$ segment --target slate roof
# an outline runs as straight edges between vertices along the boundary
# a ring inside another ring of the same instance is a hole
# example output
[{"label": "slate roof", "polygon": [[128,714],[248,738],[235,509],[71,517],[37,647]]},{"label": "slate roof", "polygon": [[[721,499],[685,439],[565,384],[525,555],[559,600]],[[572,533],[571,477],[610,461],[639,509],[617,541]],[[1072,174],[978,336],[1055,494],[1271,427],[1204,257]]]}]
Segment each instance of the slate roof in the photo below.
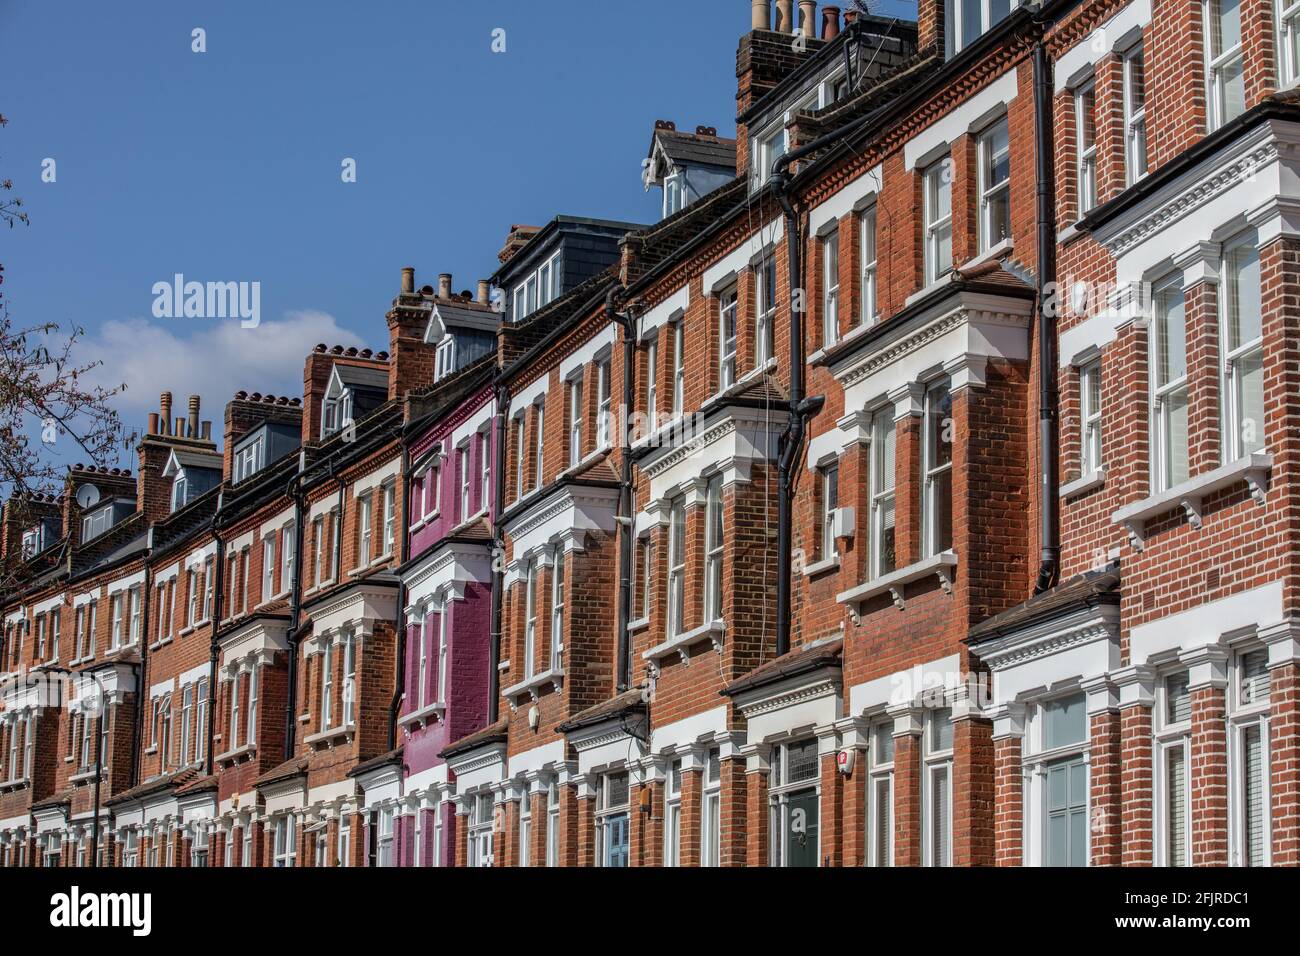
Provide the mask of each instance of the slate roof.
[{"label": "slate roof", "polygon": [[439,757],[447,758],[471,751],[479,747],[497,743],[504,743],[508,738],[508,731],[509,725],[508,718],[502,717],[497,722],[468,735],[450,744],[441,751]]},{"label": "slate roof", "polygon": [[736,140],[676,130],[658,129],[653,135],[649,155],[654,156],[656,142],[667,157],[676,163],[728,167],[734,170],[736,159]]},{"label": "slate roof", "polygon": [[967,643],[972,644],[1008,635],[1038,622],[1077,607],[1118,604],[1120,599],[1119,589],[1121,574],[1118,568],[1108,569],[1078,575],[1027,601],[985,620],[971,629],[966,638]]},{"label": "slate roof", "polygon": [[634,687],[614,697],[579,712],[557,726],[557,730],[562,733],[567,733],[613,719],[628,714],[645,712],[647,708],[644,698],[644,688]]},{"label": "slate roof", "polygon": [[720,693],[725,696],[734,696],[743,692],[753,690],[784,679],[831,666],[838,666],[843,651],[843,639],[838,639],[814,644],[795,649],[782,656],[769,661],[727,685]]}]

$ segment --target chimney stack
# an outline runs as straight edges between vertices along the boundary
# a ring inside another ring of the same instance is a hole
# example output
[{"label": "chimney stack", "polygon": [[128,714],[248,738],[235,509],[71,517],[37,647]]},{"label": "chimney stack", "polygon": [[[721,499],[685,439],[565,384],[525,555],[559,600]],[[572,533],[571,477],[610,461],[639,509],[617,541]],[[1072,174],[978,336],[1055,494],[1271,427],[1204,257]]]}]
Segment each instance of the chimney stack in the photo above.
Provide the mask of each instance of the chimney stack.
[{"label": "chimney stack", "polygon": [[785,34],[790,34],[794,33],[793,20],[794,0],[776,0],[777,20],[774,31]]},{"label": "chimney stack", "polygon": [[752,30],[759,30],[766,31],[771,29],[771,0],[752,0]]},{"label": "chimney stack", "polygon": [[828,41],[835,39],[839,35],[840,29],[840,24],[839,20],[840,8],[830,5],[823,7],[822,39]]},{"label": "chimney stack", "polygon": [[409,266],[401,268],[401,293],[406,294],[412,294],[414,291],[414,280],[415,272],[414,268]]},{"label": "chimney stack", "polygon": [[186,433],[186,437],[193,438],[199,438],[199,421],[200,399],[199,395],[190,395],[188,401],[188,425]]},{"label": "chimney stack", "polygon": [[816,0],[799,0],[799,32],[806,38],[815,38],[815,30]]},{"label": "chimney stack", "polygon": [[490,304],[490,281],[486,279],[479,279],[478,284],[477,299],[478,303],[485,306]]},{"label": "chimney stack", "polygon": [[171,417],[172,395],[170,391],[163,391],[160,397],[160,410],[161,434],[168,435],[171,423]]},{"label": "chimney stack", "polygon": [[450,299],[452,295],[452,282],[453,276],[449,273],[443,273],[439,275],[438,292],[438,297],[442,299]]}]

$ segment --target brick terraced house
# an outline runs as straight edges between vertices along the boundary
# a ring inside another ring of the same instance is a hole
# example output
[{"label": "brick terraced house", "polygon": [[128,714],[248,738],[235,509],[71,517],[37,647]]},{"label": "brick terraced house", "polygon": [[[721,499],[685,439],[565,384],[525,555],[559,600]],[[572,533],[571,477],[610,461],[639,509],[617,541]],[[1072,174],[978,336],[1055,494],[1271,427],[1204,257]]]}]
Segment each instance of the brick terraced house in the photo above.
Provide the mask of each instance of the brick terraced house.
[{"label": "brick terraced house", "polygon": [[1278,0],[920,1],[914,22],[788,0],[755,0],[736,56],[736,135],[655,122],[642,182],[662,191],[663,218],[652,226],[560,215],[542,228],[515,225],[478,292],[453,293],[451,275],[418,290],[409,267],[387,317],[387,352],[318,346],[307,356],[301,400],[239,392],[227,406],[220,450],[197,406],[173,421],[168,393],[139,446],[138,473],[72,468],[60,496],[6,504],[0,555],[18,585],[0,598],[0,865],[15,866],[603,866],[1294,865],[1300,861],[1300,444],[1300,14]]}]

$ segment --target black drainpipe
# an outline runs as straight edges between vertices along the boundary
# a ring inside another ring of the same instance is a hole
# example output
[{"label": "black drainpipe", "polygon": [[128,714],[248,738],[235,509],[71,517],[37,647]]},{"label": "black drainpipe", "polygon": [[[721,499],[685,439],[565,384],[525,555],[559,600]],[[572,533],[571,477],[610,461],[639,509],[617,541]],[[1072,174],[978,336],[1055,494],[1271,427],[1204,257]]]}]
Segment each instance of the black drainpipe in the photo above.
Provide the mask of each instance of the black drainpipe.
[{"label": "black drainpipe", "polygon": [[509,391],[503,381],[494,383],[495,414],[494,419],[494,509],[492,517],[493,537],[491,557],[492,568],[491,615],[490,628],[488,725],[496,724],[499,714],[499,665],[501,652],[503,587],[504,583],[504,542],[500,517],[504,511],[507,430],[506,426]]},{"label": "black drainpipe", "polygon": [[[397,620],[396,645],[397,649],[395,689],[390,705],[388,735],[388,751],[396,750],[397,724],[404,689],[407,623],[404,607],[406,596],[405,574],[400,574],[396,606]],[[400,537],[398,567],[404,567],[409,555],[409,510],[411,479],[410,449],[407,437],[403,436],[401,444],[402,450],[401,467],[403,478],[400,517]]]},{"label": "black drainpipe", "polygon": [[139,757],[140,742],[142,738],[144,713],[146,706],[144,692],[147,679],[147,666],[149,637],[149,611],[152,586],[152,577],[151,570],[153,530],[151,526],[148,533],[145,556],[143,602],[140,641],[140,660],[136,667],[136,709],[132,732],[131,772],[129,777],[132,788],[139,783],[140,762]]},{"label": "black drainpipe", "polygon": [[220,532],[222,528],[223,492],[219,497],[216,511],[209,525],[209,531],[213,534],[216,544],[212,608],[210,614],[209,682],[206,721],[205,775],[213,774],[214,755],[213,750],[215,729],[216,687],[216,674],[219,655],[219,623],[222,618],[222,610],[224,583],[224,560],[225,544]]},{"label": "black drainpipe", "polygon": [[[288,760],[293,756],[297,718],[297,649],[302,625],[300,621],[302,602],[302,575],[300,570],[295,576],[291,599],[290,624],[287,635],[287,705],[284,759]],[[300,455],[299,470],[289,481],[286,492],[294,500],[296,521],[295,535],[296,549],[295,561],[300,569],[303,563],[302,545],[306,515],[305,500],[302,484],[305,477],[305,455]],[[342,538],[341,500],[338,533],[340,545]],[[340,485],[340,499],[342,495],[342,485]]]},{"label": "black drainpipe", "polygon": [[1042,38],[1035,43],[1033,54],[1036,171],[1037,285],[1039,390],[1040,532],[1041,556],[1035,593],[1042,593],[1054,586],[1059,576],[1058,464],[1057,455],[1059,418],[1055,385],[1056,325],[1050,293],[1056,279],[1054,182],[1053,177],[1052,80],[1051,67]]},{"label": "black drainpipe", "polygon": [[635,401],[633,371],[637,344],[634,325],[630,313],[618,313],[614,302],[627,291],[621,283],[607,292],[605,309],[608,319],[621,327],[623,334],[623,384],[621,452],[618,514],[621,531],[619,542],[619,582],[617,684],[617,692],[622,693],[631,686],[631,665],[629,625],[632,599],[631,568],[634,542],[633,537],[635,517],[632,512],[631,410]]},{"label": "black drainpipe", "polygon": [[789,198],[790,182],[789,163],[817,149],[827,137],[823,138],[784,156],[774,164],[773,174],[777,196],[785,214],[788,284],[791,294],[789,348],[790,352],[790,375],[789,422],[782,438],[778,467],[778,565],[776,627],[776,656],[780,657],[789,651],[792,622],[792,525],[794,470],[802,450],[807,419],[816,414],[824,403],[823,395],[806,399],[804,393],[803,310],[794,305],[804,297],[795,295],[796,290],[804,289],[800,243],[799,216]]}]

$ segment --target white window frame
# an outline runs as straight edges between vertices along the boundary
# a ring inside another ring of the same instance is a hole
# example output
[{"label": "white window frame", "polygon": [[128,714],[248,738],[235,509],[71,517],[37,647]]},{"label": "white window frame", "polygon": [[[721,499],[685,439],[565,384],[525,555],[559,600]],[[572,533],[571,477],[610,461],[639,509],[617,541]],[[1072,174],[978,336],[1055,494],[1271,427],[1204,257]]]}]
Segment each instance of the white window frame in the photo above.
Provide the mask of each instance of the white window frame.
[{"label": "white window frame", "polygon": [[[922,740],[923,752],[923,771],[921,809],[923,840],[923,866],[949,867],[953,865],[953,791],[954,751],[951,741],[947,747],[940,746],[936,739],[940,727],[946,719],[950,728],[950,735],[955,738],[955,728],[951,728],[951,711],[947,708],[938,708],[925,711]],[[945,828],[946,839],[942,854],[936,846],[932,814],[936,798],[935,794],[940,785],[946,787],[946,820],[941,823]]]},{"label": "white window frame", "polygon": [[1256,422],[1256,440],[1252,445],[1246,438],[1242,367],[1252,361],[1259,364],[1261,392],[1257,397],[1258,408],[1265,412],[1265,395],[1262,390],[1263,364],[1263,315],[1258,316],[1260,333],[1234,346],[1231,330],[1235,282],[1234,274],[1239,262],[1238,256],[1247,249],[1254,253],[1255,270],[1261,286],[1255,290],[1262,305],[1262,264],[1256,245],[1256,235],[1253,231],[1237,235],[1223,245],[1223,277],[1218,298],[1220,327],[1222,434],[1222,457],[1225,464],[1264,448],[1264,421]]},{"label": "white window frame", "polygon": [[684,319],[679,319],[672,324],[673,348],[673,376],[672,413],[674,418],[680,417],[684,413],[685,403],[685,334]]},{"label": "white window frame", "polygon": [[1226,98],[1227,83],[1225,77],[1227,72],[1234,64],[1238,65],[1238,81],[1241,85],[1243,98],[1242,109],[1244,110],[1245,85],[1244,38],[1246,28],[1242,7],[1238,2],[1238,42],[1222,50],[1216,49],[1212,24],[1211,7],[1217,0],[1203,0],[1202,8],[1207,90],[1207,125],[1211,132],[1241,114],[1229,113]]},{"label": "white window frame", "polygon": [[[631,862],[631,774],[626,770],[613,770],[598,776],[597,781],[597,796],[595,814],[596,848],[595,861],[597,867],[606,867],[611,845],[611,835],[618,826],[618,820],[622,818],[626,842],[626,861],[622,866],[629,866]],[[613,777],[627,777],[627,802],[612,803],[611,782]]]},{"label": "white window frame", "polygon": [[665,808],[664,831],[664,867],[673,868],[681,866],[680,852],[681,846],[683,774],[682,759],[670,760],[666,769],[664,791]]},{"label": "white window frame", "polygon": [[686,505],[684,497],[678,496],[669,502],[667,590],[668,605],[666,617],[667,637],[676,637],[684,630],[686,593],[685,578],[687,545],[686,540]]},{"label": "white window frame", "polygon": [[[873,416],[873,438],[871,452],[871,511],[869,576],[873,579],[897,569],[897,433],[891,407],[877,411]],[[894,560],[886,568],[883,551],[886,528],[884,522],[887,509],[893,514],[895,541]],[[894,462],[885,462],[886,449],[892,438]]]},{"label": "white window frame", "polygon": [[[985,130],[977,139],[979,207],[979,252],[984,253],[1011,237],[1010,145],[1008,119],[1004,115]],[[994,144],[999,135],[1006,139],[1008,161],[1006,178],[994,181],[994,160],[997,155]],[[994,238],[993,210],[1000,204],[1005,209],[1007,236]]]},{"label": "white window frame", "polygon": [[[1010,14],[1019,4],[1019,0],[1008,0],[1007,11],[996,19],[993,18],[994,6],[993,0],[948,0],[943,11],[943,23],[948,26],[945,30],[945,56],[950,59],[959,52],[976,43],[997,23]],[[968,39],[963,37],[961,27],[964,20],[964,8],[969,2],[980,6],[980,27],[978,35]]]},{"label": "white window frame", "polygon": [[556,547],[551,566],[551,589],[550,634],[551,642],[550,669],[557,672],[561,667],[562,663],[565,610],[566,605],[565,594],[566,581],[565,576],[565,555],[562,547]]},{"label": "white window frame", "polygon": [[273,830],[274,837],[273,856],[273,868],[291,868],[296,866],[296,820],[291,812],[276,818]]},{"label": "white window frame", "polygon": [[597,445],[599,449],[609,448],[611,443],[611,427],[612,419],[610,370],[610,359],[606,357],[598,359],[596,364],[597,380]]},{"label": "white window frame", "polygon": [[[819,742],[814,738],[801,737],[773,745],[769,775],[769,802],[770,826],[769,867],[785,867],[789,858],[789,848],[786,843],[788,804],[790,796],[810,792],[815,794],[818,807],[817,839],[818,843],[816,855],[817,867],[821,866],[821,842],[826,822],[820,813],[821,779],[820,770],[821,758]],[[817,752],[814,776],[793,781],[789,780],[789,749],[797,745],[805,745],[810,743]]]},{"label": "white window frame", "polygon": [[836,344],[839,339],[840,286],[839,269],[839,225],[823,237],[820,244],[823,263],[822,329],[822,348],[828,348]]},{"label": "white window frame", "polygon": [[1300,77],[1300,0],[1280,0],[1275,5],[1277,13],[1277,31],[1278,67],[1282,88],[1294,85]]},{"label": "white window frame", "polygon": [[[1076,138],[1076,185],[1078,214],[1080,218],[1096,207],[1098,201],[1096,123],[1096,91],[1095,80],[1090,79],[1075,88],[1073,100]],[[1091,120],[1092,143],[1084,143],[1085,115]]]},{"label": "white window frame", "polygon": [[861,279],[859,324],[865,326],[873,325],[877,321],[878,280],[877,206],[873,203],[861,212],[858,217],[860,242]]},{"label": "white window frame", "polygon": [[[1188,414],[1190,401],[1187,354],[1187,305],[1182,285],[1182,275],[1176,273],[1153,285],[1152,302],[1153,316],[1150,333],[1150,415],[1151,427],[1152,487],[1155,492],[1164,491],[1183,480],[1175,471],[1169,448],[1171,425],[1170,408],[1179,395],[1183,396],[1184,414]],[[1182,374],[1167,381],[1161,379],[1161,352],[1165,345],[1164,338],[1165,319],[1169,311],[1164,305],[1168,297],[1176,296],[1182,306],[1183,314],[1182,352],[1184,357]],[[1182,449],[1182,464],[1184,472],[1190,470],[1190,447],[1184,445]]]},{"label": "white window frame", "polygon": [[582,439],[584,412],[582,397],[582,379],[580,375],[570,379],[568,383],[568,396],[570,416],[569,421],[569,467],[574,469],[581,461],[583,456],[582,451]]},{"label": "white window frame", "polygon": [[736,285],[732,285],[718,293],[718,367],[719,391],[725,391],[737,382],[737,334],[738,294]]},{"label": "white window frame", "polygon": [[776,258],[774,253],[766,256],[754,269],[756,298],[754,333],[755,368],[760,369],[773,359],[775,354],[774,332],[777,318],[779,278],[777,272]]},{"label": "white window frame", "polygon": [[719,473],[707,478],[705,501],[705,623],[721,622],[724,618],[725,595],[724,568],[726,537],[725,522],[725,502],[723,494],[723,476]]},{"label": "white window frame", "polygon": [[[886,718],[871,727],[867,757],[867,820],[866,861],[868,866],[889,867],[894,866],[894,765],[895,755],[894,720]],[[889,750],[887,755],[882,747],[887,739]],[[884,846],[879,838],[882,831],[885,835]],[[886,817],[881,820],[882,804]]]},{"label": "white window frame", "polygon": [[720,867],[722,850],[721,831],[722,803],[722,769],[720,748],[709,749],[704,758],[701,839],[701,866],[706,867]]},{"label": "white window frame", "polygon": [[1168,776],[1169,756],[1180,749],[1183,757],[1183,831],[1182,866],[1190,866],[1192,851],[1192,810],[1191,787],[1192,747],[1191,690],[1188,690],[1188,719],[1179,721],[1172,720],[1169,711],[1169,682],[1176,677],[1188,678],[1187,668],[1183,668],[1163,675],[1157,682],[1153,718],[1155,730],[1155,744],[1153,752],[1154,785],[1153,790],[1153,832],[1156,866],[1171,866],[1168,802],[1170,787]]},{"label": "white window frame", "polygon": [[[1145,119],[1146,105],[1146,81],[1144,47],[1140,43],[1123,55],[1123,93],[1126,185],[1132,185],[1147,175],[1149,164]],[[1135,76],[1141,76],[1142,100],[1141,105],[1135,104]]]},{"label": "white window frame", "polygon": [[326,642],[321,654],[320,727],[322,731],[330,729],[333,716],[332,695],[334,682],[333,669],[333,643]]},{"label": "white window frame", "polygon": [[[944,475],[948,475],[950,479],[953,472],[953,452],[951,448],[947,462],[931,460],[935,457],[932,446],[943,443],[942,432],[955,427],[950,418],[937,423],[941,431],[939,436],[934,437],[936,406],[936,396],[941,392],[947,394],[951,403],[951,386],[947,378],[928,384],[925,392],[922,422],[922,457],[923,491],[922,497],[923,555],[927,557],[952,549],[952,540],[942,547],[939,538],[940,529],[936,523],[939,488]],[[952,483],[948,480],[948,506],[946,510],[948,523],[947,535],[950,540],[953,533]],[[950,446],[955,443],[955,433],[952,441],[947,442]]]},{"label": "white window frame", "polygon": [[382,556],[391,556],[394,552],[396,528],[395,497],[395,483],[390,481],[383,484],[381,488],[383,507],[383,547]]},{"label": "white window frame", "polygon": [[838,557],[835,533],[835,520],[839,505],[838,500],[839,459],[832,459],[817,468],[819,488],[818,508],[819,512],[819,560],[830,560]]},{"label": "white window frame", "polygon": [[1103,466],[1102,446],[1103,434],[1101,399],[1101,358],[1097,358],[1078,367],[1080,422],[1080,453],[1081,475],[1086,476],[1099,472]]},{"label": "white window frame", "polygon": [[[923,173],[924,272],[926,286],[932,285],[953,270],[952,240],[953,234],[952,175],[952,158],[945,155],[926,168]],[[948,200],[948,212],[944,215],[938,215],[939,198],[946,189]],[[940,267],[946,258],[946,266]]]},{"label": "white window frame", "polygon": [[[1272,812],[1271,757],[1271,674],[1268,668],[1268,649],[1256,644],[1247,644],[1234,648],[1228,663],[1227,705],[1228,709],[1229,843],[1229,864],[1235,866],[1271,866]],[[1262,807],[1259,815],[1262,831],[1259,838],[1261,854],[1257,862],[1247,859],[1247,827],[1248,813],[1245,790],[1247,784],[1246,739],[1251,733],[1258,736],[1260,755],[1260,776],[1257,781]],[[1258,692],[1258,682],[1249,681],[1246,659],[1263,657],[1265,690],[1262,696]]]},{"label": "white window frame", "polygon": [[525,573],[525,649],[524,672],[525,679],[530,679],[535,675],[538,653],[537,643],[539,638],[538,616],[540,612],[540,603],[538,594],[540,571],[538,559],[534,558],[528,562]]}]

